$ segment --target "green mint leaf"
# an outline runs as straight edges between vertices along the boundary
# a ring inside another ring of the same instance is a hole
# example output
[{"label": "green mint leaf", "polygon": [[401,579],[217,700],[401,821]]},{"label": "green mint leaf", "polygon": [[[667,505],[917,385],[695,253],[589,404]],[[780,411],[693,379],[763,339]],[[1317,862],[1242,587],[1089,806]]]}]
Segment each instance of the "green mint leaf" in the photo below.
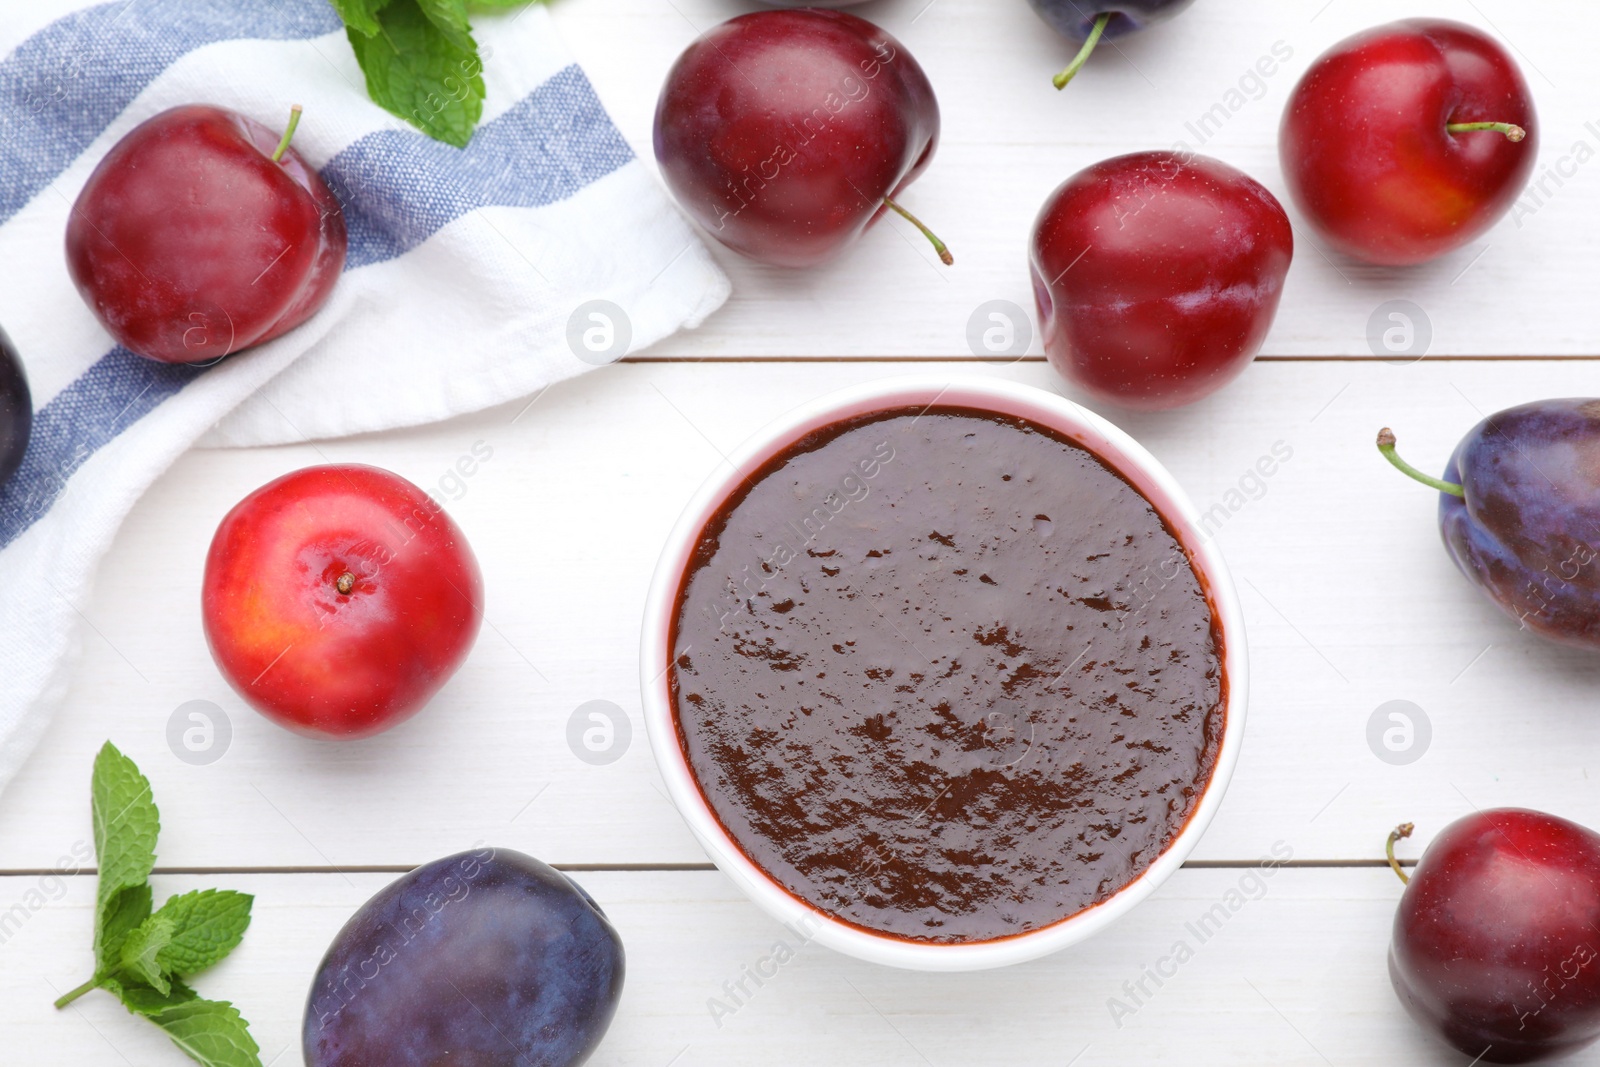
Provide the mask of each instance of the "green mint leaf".
[{"label": "green mint leaf", "polygon": [[[377,15],[381,32],[371,37],[354,28],[346,31],[374,102],[438,140],[464,148],[481,116],[485,89],[481,74],[482,65],[470,36],[465,37],[466,48],[445,34],[419,5],[419,0],[391,0]],[[430,6],[444,10],[449,7],[445,0],[430,0]]]},{"label": "green mint leaf", "polygon": [[249,1033],[248,1025],[230,1003],[196,999],[167,1009],[149,1018],[164,1029],[175,1044],[195,1061],[207,1067],[261,1067],[259,1048]]},{"label": "green mint leaf", "polygon": [[147,984],[163,995],[171,992],[166,974],[158,961],[159,953],[171,943],[176,927],[171,919],[157,914],[147,919],[126,938],[120,951],[120,971]]},{"label": "green mint leaf", "polygon": [[101,927],[97,949],[97,966],[104,970],[110,969],[120,957],[120,953],[127,937],[151,915],[152,893],[148,883],[122,889],[108,904]]},{"label": "green mint leaf", "polygon": [[332,7],[348,28],[369,36],[374,36],[381,31],[376,15],[389,0],[330,0]]},{"label": "green mint leaf", "polygon": [[156,959],[166,972],[185,976],[194,974],[220,961],[239,944],[250,922],[253,899],[251,895],[225,890],[205,890],[172,897],[153,917],[169,919],[174,930],[171,940],[161,948]]},{"label": "green mint leaf", "polygon": [[[203,1000],[175,975],[197,971],[220,960],[238,944],[249,923],[253,897],[230,891],[198,891],[172,897],[154,914],[148,877],[153,869],[160,824],[150,785],[135,765],[108,741],[95,759],[91,790],[94,841],[99,863],[94,942],[97,969],[91,979],[55,1000],[58,1010],[98,987],[116,995],[131,1013],[148,1018],[163,1029],[184,1053],[205,1067],[261,1067],[259,1049],[239,1012],[228,1003]],[[394,0],[365,0],[367,10],[377,11]],[[334,0],[343,7],[356,8],[363,0]]]},{"label": "green mint leaf", "polygon": [[[114,959],[119,946],[111,943],[120,930],[132,929],[143,916],[128,926],[128,916],[137,912],[138,900],[122,901],[123,891],[144,886],[154,865],[156,840],[159,832],[159,816],[148,781],[140,772],[132,760],[123,755],[108,741],[95,759],[91,792],[91,804],[94,843],[99,867],[95,936],[96,961],[103,971]],[[121,909],[132,904],[136,910],[125,914]],[[143,903],[148,915],[149,900],[147,892]]]},{"label": "green mint leaf", "polygon": [[104,988],[118,997],[130,1013],[147,1016],[156,1015],[172,1007],[198,999],[198,994],[175,977],[169,980],[170,989],[164,995],[149,987],[124,978],[114,976],[104,981]]},{"label": "green mint leaf", "polygon": [[417,0],[418,6],[424,15],[445,38],[459,51],[476,54],[476,46],[471,34],[465,0]]}]

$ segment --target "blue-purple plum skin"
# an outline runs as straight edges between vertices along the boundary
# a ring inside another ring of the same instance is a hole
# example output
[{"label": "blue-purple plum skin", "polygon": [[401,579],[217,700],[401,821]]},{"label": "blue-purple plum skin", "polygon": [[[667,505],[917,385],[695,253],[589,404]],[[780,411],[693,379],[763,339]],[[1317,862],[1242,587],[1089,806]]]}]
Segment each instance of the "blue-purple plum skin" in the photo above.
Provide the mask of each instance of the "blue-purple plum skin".
[{"label": "blue-purple plum skin", "polygon": [[1463,485],[1465,499],[1441,493],[1439,520],[1446,547],[1459,569],[1510,617],[1546,639],[1600,651],[1600,399],[1558,399],[1518,406],[1488,417],[1462,440],[1444,473],[1444,480]]},{"label": "blue-purple plum skin", "polygon": [[19,467],[25,454],[31,432],[32,412],[31,396],[18,352],[4,331],[0,329],[0,485],[4,483]]},{"label": "blue-purple plum skin", "polygon": [[1098,17],[1108,13],[1114,15],[1107,23],[1103,36],[1108,39],[1138,32],[1154,24],[1173,18],[1189,6],[1194,0],[1028,0],[1040,17],[1061,35],[1078,44],[1085,43]]},{"label": "blue-purple plum skin", "polygon": [[303,1027],[303,1050],[306,1067],[573,1067],[586,1061],[601,1041],[616,1010],[624,979],[623,943],[600,908],[573,880],[537,860],[510,850],[479,849],[431,862],[396,880],[368,901],[336,936],[313,981]]}]

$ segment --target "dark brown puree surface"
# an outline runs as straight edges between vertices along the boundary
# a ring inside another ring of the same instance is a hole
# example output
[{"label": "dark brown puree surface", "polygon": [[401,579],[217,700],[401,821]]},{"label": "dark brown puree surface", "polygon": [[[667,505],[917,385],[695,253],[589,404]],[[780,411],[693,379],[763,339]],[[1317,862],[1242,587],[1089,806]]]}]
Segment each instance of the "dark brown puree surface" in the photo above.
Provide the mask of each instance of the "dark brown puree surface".
[{"label": "dark brown puree surface", "polygon": [[722,825],[752,861],[797,897],[850,924],[906,939],[949,943],[999,939],[1050,925],[1109,898],[1151,864],[1183,828],[1210,777],[1224,727],[1223,641],[1204,587],[1168,524],[1146,498],[1093,453],[1034,423],[962,407],[888,410],[826,426],[791,446],[747,479],[707,524],[677,596],[669,680],[680,736],[701,791]]}]

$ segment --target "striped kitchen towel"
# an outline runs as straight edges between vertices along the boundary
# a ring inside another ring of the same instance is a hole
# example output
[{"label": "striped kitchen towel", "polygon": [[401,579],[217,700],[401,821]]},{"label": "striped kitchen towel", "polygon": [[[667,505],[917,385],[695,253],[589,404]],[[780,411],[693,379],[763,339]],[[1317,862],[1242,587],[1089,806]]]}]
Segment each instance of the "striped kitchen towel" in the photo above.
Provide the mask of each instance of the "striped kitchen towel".
[{"label": "striped kitchen towel", "polygon": [[[33,436],[22,467],[0,491],[0,789],[15,775],[65,689],[69,650],[96,566],[124,516],[147,486],[189,445],[281,443],[417,424],[509,401],[699,322],[727,298],[728,281],[608,119],[585,76],[559,44],[542,6],[474,17],[488,93],[482,124],[464,151],[430,140],[374,105],[329,0],[123,0],[83,7],[82,0],[36,0],[7,6],[0,35],[0,320],[22,354],[36,406]],[[154,363],[115,345],[80,300],[66,272],[62,242],[71,203],[99,158],[136,124],[168,107],[197,102],[220,104],[279,129],[294,102],[306,108],[294,142],[344,202],[350,244],[346,270],[324,310],[282,338],[204,368]]]}]

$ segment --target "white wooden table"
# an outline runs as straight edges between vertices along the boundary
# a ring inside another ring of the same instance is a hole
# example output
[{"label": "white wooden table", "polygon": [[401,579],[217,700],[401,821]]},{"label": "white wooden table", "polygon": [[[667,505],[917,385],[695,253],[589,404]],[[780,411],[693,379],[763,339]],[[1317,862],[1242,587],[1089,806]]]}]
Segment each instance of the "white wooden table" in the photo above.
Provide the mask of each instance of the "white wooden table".
[{"label": "white wooden table", "polygon": [[[1203,146],[1284,193],[1273,140],[1286,94],[1307,63],[1338,38],[1396,15],[1387,0],[1203,0],[1177,24],[1103,52],[1065,95],[1048,84],[1069,53],[1018,0],[879,0],[859,9],[898,35],[930,71],[945,110],[942,154],[906,199],[956,250],[957,267],[940,269],[922,240],[891,219],[839,265],[804,274],[768,270],[720,253],[736,295],[705,327],[551,391],[513,425],[520,404],[416,431],[256,451],[197,451],[183,458],[134,511],[102,568],[71,693],[34,759],[0,803],[0,1008],[7,1063],[175,1065],[180,1054],[102,994],[58,1014],[49,1002],[88,973],[93,878],[47,874],[88,837],[87,782],[93,752],[110,736],[150,774],[163,815],[157,895],[213,884],[257,893],[256,920],[241,950],[198,984],[241,1005],[270,1064],[298,1065],[300,1016],[311,970],[347,915],[399,870],[486,840],[572,869],[613,916],[626,940],[630,972],[623,1007],[594,1064],[1034,1064],[1465,1064],[1433,1047],[1404,1017],[1389,987],[1384,960],[1399,883],[1377,863],[1388,829],[1414,819],[1422,842],[1472,807],[1524,804],[1600,826],[1600,797],[1588,770],[1600,746],[1600,661],[1539,644],[1507,624],[1455,573],[1437,541],[1433,494],[1389,471],[1371,447],[1376,429],[1392,423],[1412,460],[1434,468],[1480,415],[1527,399],[1600,393],[1600,164],[1588,163],[1468,250],[1414,271],[1379,271],[1322,256],[1305,230],[1268,354],[1222,395],[1168,416],[1109,415],[1151,447],[1202,506],[1236,504],[1219,533],[1248,613],[1254,673],[1247,746],[1226,804],[1190,865],[1120,927],[1066,954],[1004,972],[937,977],[877,969],[810,946],[720,1026],[707,1007],[781,932],[710,867],[663,794],[639,722],[635,656],[644,590],[662,539],[689,494],[745,436],[801,400],[876,376],[931,369],[998,375],[1062,390],[1042,359],[976,361],[966,339],[969,315],[990,299],[1031,306],[1024,260],[1031,217],[1053,185],[1099,157],[1193,139],[1185,130],[1281,40],[1294,57]],[[364,744],[313,745],[273,727],[241,705],[212,666],[199,629],[198,594],[204,550],[223,511],[266,479],[314,461],[371,461],[431,488],[479,441],[494,451],[448,505],[470,536],[487,575],[489,622],[465,667],[425,715]],[[1403,13],[1453,16],[1499,32],[1520,57],[1543,116],[1542,174],[1583,142],[1600,149],[1600,76],[1590,48],[1600,21],[1588,0],[1420,0]],[[647,157],[655,95],[668,64],[698,31],[751,6],[734,0],[556,0],[558,22],[626,136]],[[214,701],[231,720],[232,743],[218,763],[192,767],[168,750],[168,717],[189,700]],[[589,700],[613,701],[632,719],[632,745],[609,766],[580,762],[565,740],[569,716]],[[1402,364],[1373,357],[1366,337],[1372,312],[1393,298],[1423,307],[1434,335],[1427,359]],[[1382,762],[1367,745],[1368,718],[1390,700],[1414,701],[1432,722],[1426,755],[1404,767]],[[1231,889],[1250,899],[1172,977],[1143,977]],[[1268,482],[1246,473],[1280,441],[1294,454]],[[1294,860],[1264,883],[1251,868],[1279,842]],[[1111,998],[1138,1010],[1114,1021]]]}]

